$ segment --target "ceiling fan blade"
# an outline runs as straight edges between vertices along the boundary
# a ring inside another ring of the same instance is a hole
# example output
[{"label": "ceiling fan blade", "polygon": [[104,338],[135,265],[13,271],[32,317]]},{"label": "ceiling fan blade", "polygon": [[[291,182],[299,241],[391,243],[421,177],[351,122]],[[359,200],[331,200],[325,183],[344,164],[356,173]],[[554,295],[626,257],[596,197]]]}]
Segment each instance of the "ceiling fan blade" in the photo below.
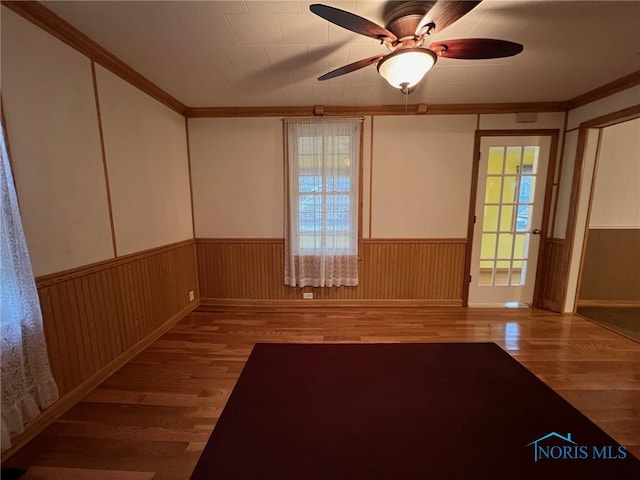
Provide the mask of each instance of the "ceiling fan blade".
[{"label": "ceiling fan blade", "polygon": [[436,53],[441,57],[459,59],[486,59],[507,57],[516,55],[523,51],[523,45],[517,43],[504,40],[479,38],[465,38],[463,39],[446,40],[431,44],[428,48]]},{"label": "ceiling fan blade", "polygon": [[386,55],[378,55],[369,57],[347,65],[341,67],[325,74],[318,78],[319,81],[327,80],[355,71],[373,64],[385,56]]},{"label": "ceiling fan blade", "polygon": [[419,23],[416,29],[416,35],[420,35],[425,33],[423,29],[430,24],[436,25],[429,31],[430,36],[440,32],[466,14],[478,5],[483,0],[473,1],[449,1],[441,0],[436,2],[434,6],[427,12]]},{"label": "ceiling fan blade", "polygon": [[391,32],[385,28],[375,23],[364,18],[349,12],[322,4],[312,4],[309,9],[317,15],[339,26],[352,31],[378,40],[392,42],[396,41],[397,37]]}]

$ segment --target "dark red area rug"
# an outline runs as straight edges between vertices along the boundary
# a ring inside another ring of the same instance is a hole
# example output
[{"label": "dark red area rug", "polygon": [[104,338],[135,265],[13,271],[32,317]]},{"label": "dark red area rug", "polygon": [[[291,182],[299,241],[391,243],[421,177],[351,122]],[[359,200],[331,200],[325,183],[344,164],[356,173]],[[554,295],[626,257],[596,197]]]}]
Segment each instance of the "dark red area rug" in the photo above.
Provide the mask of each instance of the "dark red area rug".
[{"label": "dark red area rug", "polygon": [[640,461],[494,343],[430,344],[256,344],[193,473],[192,480],[233,479],[543,479],[640,479]]},{"label": "dark red area rug", "polygon": [[0,480],[17,480],[27,471],[23,469],[8,468],[0,468]]}]

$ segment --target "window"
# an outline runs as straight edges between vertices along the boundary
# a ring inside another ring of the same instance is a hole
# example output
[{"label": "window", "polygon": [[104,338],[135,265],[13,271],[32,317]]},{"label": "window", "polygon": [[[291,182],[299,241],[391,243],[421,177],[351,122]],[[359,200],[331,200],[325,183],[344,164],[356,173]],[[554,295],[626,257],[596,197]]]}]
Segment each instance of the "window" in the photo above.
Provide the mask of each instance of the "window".
[{"label": "window", "polygon": [[[291,265],[300,264],[300,259],[305,257],[306,264],[316,264],[319,270],[334,269],[338,256],[343,263],[349,256],[357,263],[358,233],[358,215],[360,119],[290,119],[286,121],[287,127],[287,203],[286,207],[287,227],[286,237],[287,255],[291,257]],[[330,286],[314,274],[312,284]]]},{"label": "window", "polygon": [[298,189],[297,204],[298,218],[297,227],[299,234],[295,252],[302,254],[319,253],[323,248],[329,251],[357,254],[357,242],[350,233],[357,230],[357,194],[352,202],[353,186],[358,184],[352,181],[352,144],[353,139],[349,136],[327,136],[303,136],[298,138]]}]

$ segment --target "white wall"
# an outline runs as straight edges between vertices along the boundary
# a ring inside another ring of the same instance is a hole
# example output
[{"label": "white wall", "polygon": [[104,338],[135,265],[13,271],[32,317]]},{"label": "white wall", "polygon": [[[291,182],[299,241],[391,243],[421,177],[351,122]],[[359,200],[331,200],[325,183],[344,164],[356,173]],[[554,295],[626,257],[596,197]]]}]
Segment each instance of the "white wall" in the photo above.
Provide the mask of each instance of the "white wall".
[{"label": "white wall", "polygon": [[109,184],[118,256],[193,238],[185,118],[98,65],[96,71]]},{"label": "white wall", "polygon": [[[185,122],[184,118],[104,69],[96,65],[97,91],[94,87],[91,60],[6,8],[2,6],[2,97],[12,164],[25,232],[35,275],[41,276],[113,258],[116,252],[118,256],[193,238]],[[101,128],[104,138],[105,162],[103,158],[100,137]],[[99,99],[101,123],[99,119],[96,95]],[[110,204],[115,229],[111,229]]]},{"label": "white wall", "polygon": [[103,260],[113,256],[108,206],[90,61],[85,57],[6,8],[2,6],[2,96],[14,178],[19,199],[25,233],[35,275],[42,275]]},{"label": "white wall", "polygon": [[640,118],[630,121],[603,128],[600,148],[597,163],[589,226],[593,228],[640,228]]},{"label": "white wall", "polygon": [[377,117],[374,123],[372,157],[372,215],[371,238],[465,238],[467,234],[469,198],[474,155],[473,151],[476,121],[476,115],[446,115],[442,116],[394,116]]},{"label": "white wall", "polygon": [[214,118],[189,120],[189,137],[196,237],[213,238],[282,238],[284,234],[283,219],[284,183],[283,130],[282,119],[268,117],[264,118]]}]

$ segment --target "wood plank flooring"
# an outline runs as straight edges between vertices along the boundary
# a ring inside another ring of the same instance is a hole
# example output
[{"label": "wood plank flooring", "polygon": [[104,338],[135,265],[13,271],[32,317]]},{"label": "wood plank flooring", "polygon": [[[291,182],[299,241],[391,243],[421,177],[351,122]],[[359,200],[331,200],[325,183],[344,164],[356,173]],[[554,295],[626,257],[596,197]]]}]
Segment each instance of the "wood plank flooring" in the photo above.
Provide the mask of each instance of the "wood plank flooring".
[{"label": "wood plank flooring", "polygon": [[255,342],[459,342],[494,341],[596,423],[636,456],[640,456],[640,345],[580,317],[532,309],[466,309],[462,308],[420,309],[305,308],[285,309],[210,308],[193,312],[112,376],[38,436],[6,461],[2,466],[30,468],[23,480],[91,479],[124,480],[187,480],[220,414]]},{"label": "wood plank flooring", "polygon": [[624,306],[578,306],[577,313],[582,316],[603,326],[630,338],[640,343],[640,307]]}]

